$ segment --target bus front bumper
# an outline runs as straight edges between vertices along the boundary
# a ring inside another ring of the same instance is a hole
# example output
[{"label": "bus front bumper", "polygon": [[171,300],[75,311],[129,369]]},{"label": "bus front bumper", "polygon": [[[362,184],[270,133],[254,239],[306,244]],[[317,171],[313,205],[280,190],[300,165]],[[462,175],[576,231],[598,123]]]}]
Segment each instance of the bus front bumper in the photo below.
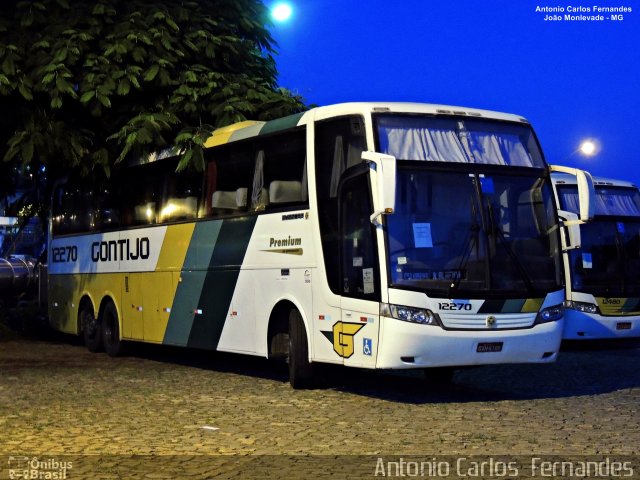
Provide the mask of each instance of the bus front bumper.
[{"label": "bus front bumper", "polygon": [[440,327],[416,324],[386,317],[382,318],[381,341],[378,350],[376,368],[387,369],[402,369],[456,366],[474,366],[494,364],[523,363],[548,363],[556,360],[562,338],[563,320],[536,325],[530,328],[506,330],[445,330]]},{"label": "bus front bumper", "polygon": [[597,314],[592,314],[578,311],[573,309],[567,308],[565,311],[565,325],[563,338],[566,340],[594,340],[624,338],[640,338],[640,316],[631,316],[607,317]]}]

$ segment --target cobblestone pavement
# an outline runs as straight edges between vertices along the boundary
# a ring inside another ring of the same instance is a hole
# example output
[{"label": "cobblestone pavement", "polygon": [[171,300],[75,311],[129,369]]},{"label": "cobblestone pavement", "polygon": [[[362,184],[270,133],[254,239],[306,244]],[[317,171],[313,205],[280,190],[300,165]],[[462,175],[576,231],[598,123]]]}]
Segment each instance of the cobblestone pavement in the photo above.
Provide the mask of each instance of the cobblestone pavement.
[{"label": "cobblestone pavement", "polygon": [[[238,473],[238,462],[261,459],[261,478],[278,478],[279,461],[297,464],[307,479],[321,476],[322,462],[303,465],[305,460],[317,456],[326,463],[344,461],[343,455],[379,456],[438,456],[557,455],[632,456],[640,474],[640,348],[564,351],[556,364],[485,367],[457,372],[451,385],[433,388],[413,374],[387,374],[339,368],[324,368],[322,389],[294,392],[287,383],[285,367],[262,359],[141,345],[126,357],[114,359],[104,354],[92,354],[72,339],[40,340],[16,338],[0,342],[0,462],[32,458],[74,458],[76,467],[66,478],[107,478],[138,478],[115,467],[138,457],[146,466],[144,478],[230,478]],[[101,462],[103,476],[89,475],[86,457]],[[345,465],[335,478],[349,478]],[[168,458],[175,469],[159,467]],[[363,473],[373,474],[376,461]]]}]

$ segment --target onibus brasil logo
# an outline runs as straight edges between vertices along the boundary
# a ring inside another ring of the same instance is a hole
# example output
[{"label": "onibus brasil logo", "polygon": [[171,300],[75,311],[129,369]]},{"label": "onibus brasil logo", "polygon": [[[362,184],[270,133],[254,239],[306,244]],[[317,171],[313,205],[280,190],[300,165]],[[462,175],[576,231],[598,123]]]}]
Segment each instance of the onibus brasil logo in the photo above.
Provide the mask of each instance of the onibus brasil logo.
[{"label": "onibus brasil logo", "polygon": [[26,456],[9,456],[8,463],[9,479],[40,479],[63,480],[68,478],[68,473],[73,468],[72,461],[63,461],[53,458],[42,458]]}]

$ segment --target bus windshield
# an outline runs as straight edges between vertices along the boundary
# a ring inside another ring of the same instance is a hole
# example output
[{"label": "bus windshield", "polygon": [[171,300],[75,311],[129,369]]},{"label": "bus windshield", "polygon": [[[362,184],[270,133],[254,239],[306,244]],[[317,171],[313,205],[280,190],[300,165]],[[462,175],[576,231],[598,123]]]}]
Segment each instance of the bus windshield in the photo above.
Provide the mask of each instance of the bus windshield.
[{"label": "bus windshield", "polygon": [[[625,187],[608,187],[596,186],[596,215],[593,221],[581,226],[581,249],[570,251],[573,290],[592,294],[596,296],[609,297],[640,296],[640,280],[638,276],[640,269],[640,193],[637,188]],[[562,209],[576,213],[578,209],[578,198],[577,187],[569,185],[558,186],[558,195]]]},{"label": "bus windshield", "polygon": [[546,166],[532,130],[529,125],[460,117],[437,117],[421,115],[404,115],[380,115],[376,117],[379,148],[380,152],[392,155],[398,159],[437,162],[445,162],[487,164],[542,168]]},{"label": "bus windshield", "polygon": [[422,290],[431,295],[449,297],[487,297],[499,290],[501,295],[526,296],[541,295],[562,288],[557,223],[550,182],[531,169],[528,174],[509,174],[502,169],[494,174],[471,173],[466,169],[436,170],[424,166],[423,162],[398,162],[396,211],[387,217],[387,241],[389,252],[390,283],[394,286]]}]

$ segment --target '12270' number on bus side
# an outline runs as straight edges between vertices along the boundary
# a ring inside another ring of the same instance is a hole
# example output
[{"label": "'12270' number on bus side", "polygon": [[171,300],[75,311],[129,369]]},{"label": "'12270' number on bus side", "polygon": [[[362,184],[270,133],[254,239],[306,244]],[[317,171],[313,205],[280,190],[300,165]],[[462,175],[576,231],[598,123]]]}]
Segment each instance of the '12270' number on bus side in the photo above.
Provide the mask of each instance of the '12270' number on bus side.
[{"label": "'12270' number on bus side", "polygon": [[73,262],[77,261],[77,257],[78,253],[77,246],[73,245],[74,246],[70,246],[56,247],[52,248],[52,259],[51,259],[53,263],[58,263]]}]

